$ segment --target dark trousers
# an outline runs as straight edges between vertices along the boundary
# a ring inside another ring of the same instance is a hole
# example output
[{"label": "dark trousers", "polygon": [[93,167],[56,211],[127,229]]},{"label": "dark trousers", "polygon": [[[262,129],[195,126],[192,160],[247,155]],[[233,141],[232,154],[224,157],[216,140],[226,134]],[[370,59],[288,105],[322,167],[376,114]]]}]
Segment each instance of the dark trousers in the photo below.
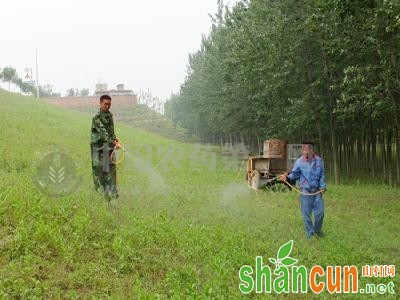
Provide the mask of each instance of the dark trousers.
[{"label": "dark trousers", "polygon": [[[110,157],[113,151],[113,145],[106,144],[100,145],[91,144],[92,171],[95,190],[98,191],[103,192],[107,199],[113,197],[118,198],[119,194],[118,194],[116,178],[116,165],[112,162]],[[111,158],[115,161],[115,157]]]}]

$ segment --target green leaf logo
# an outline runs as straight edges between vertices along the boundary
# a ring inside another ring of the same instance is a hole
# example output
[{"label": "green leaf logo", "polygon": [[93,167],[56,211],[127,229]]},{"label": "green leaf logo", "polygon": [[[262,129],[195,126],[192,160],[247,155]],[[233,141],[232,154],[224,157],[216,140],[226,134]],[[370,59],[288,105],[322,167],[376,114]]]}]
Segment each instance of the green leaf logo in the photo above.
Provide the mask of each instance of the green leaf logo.
[{"label": "green leaf logo", "polygon": [[281,263],[286,266],[290,266],[296,263],[297,263],[298,260],[296,259],[294,259],[290,257],[285,257],[287,258],[282,259]]},{"label": "green leaf logo", "polygon": [[292,249],[293,244],[293,240],[292,240],[287,243],[281,246],[278,252],[277,258],[282,259],[288,256],[290,253]]},{"label": "green leaf logo", "polygon": [[276,268],[277,269],[278,269],[282,266],[288,267],[289,266],[296,264],[298,260],[293,258],[289,257],[289,255],[291,252],[293,245],[293,239],[280,247],[277,254],[277,258],[269,258],[269,261],[274,264],[275,264]]}]

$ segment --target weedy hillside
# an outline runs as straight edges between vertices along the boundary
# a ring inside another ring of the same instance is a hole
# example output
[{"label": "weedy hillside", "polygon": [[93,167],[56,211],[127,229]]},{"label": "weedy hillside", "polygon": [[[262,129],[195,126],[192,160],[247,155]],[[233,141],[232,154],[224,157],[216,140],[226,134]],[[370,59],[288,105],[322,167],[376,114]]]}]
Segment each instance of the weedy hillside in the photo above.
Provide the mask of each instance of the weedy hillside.
[{"label": "weedy hillside", "polygon": [[[119,124],[115,127],[117,135],[125,144],[126,158],[118,167],[118,182],[121,198],[109,202],[94,192],[92,184],[89,140],[91,115],[59,108],[32,98],[20,96],[0,91],[0,106],[2,111],[0,121],[0,298],[25,298],[85,298],[111,296],[117,298],[165,298],[169,297],[210,298],[240,298],[238,270],[244,265],[255,265],[255,256],[263,256],[266,265],[269,257],[275,257],[279,247],[290,240],[294,241],[291,256],[307,267],[315,265],[355,265],[360,268],[364,265],[399,265],[399,236],[400,190],[382,185],[364,184],[336,186],[328,182],[328,190],[325,196],[325,238],[309,239],[305,238],[299,207],[298,195],[293,192],[252,191],[246,186],[240,165],[234,158],[222,156],[219,148],[197,144],[186,144]],[[38,160],[58,147],[62,148],[74,163],[77,185],[73,193],[63,197],[54,197],[40,191],[34,182]],[[388,283],[388,278],[360,278],[360,285],[367,283]],[[306,295],[285,295],[294,298],[311,298],[316,296],[310,293]],[[397,290],[400,282],[397,274],[392,280]],[[362,296],[349,294],[342,297],[352,299]],[[260,296],[253,293],[250,297]]]}]

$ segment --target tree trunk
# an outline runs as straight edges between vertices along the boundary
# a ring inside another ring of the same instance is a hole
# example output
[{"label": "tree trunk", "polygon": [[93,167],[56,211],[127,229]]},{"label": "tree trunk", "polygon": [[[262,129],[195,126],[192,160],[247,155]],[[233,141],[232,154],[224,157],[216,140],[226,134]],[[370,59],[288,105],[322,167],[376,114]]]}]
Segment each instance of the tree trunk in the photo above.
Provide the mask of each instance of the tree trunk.
[{"label": "tree trunk", "polygon": [[400,124],[399,115],[400,111],[395,114],[396,133],[396,146],[395,144],[396,150],[396,184],[399,185],[400,185]]},{"label": "tree trunk", "polygon": [[318,131],[319,145],[320,149],[319,149],[321,157],[324,157],[325,153],[325,148],[324,150],[323,142],[322,127],[320,117],[318,120]]},{"label": "tree trunk", "polygon": [[350,140],[349,142],[350,137],[346,134],[345,146],[344,149],[345,147],[344,153],[345,151],[345,158],[346,172],[349,179],[351,179],[351,175],[350,158]]},{"label": "tree trunk", "polygon": [[386,153],[387,160],[386,158],[387,165],[388,183],[389,185],[393,185],[392,170],[392,133],[390,129],[388,127],[387,129],[386,141],[387,147],[386,145],[387,155]]},{"label": "tree trunk", "polygon": [[339,184],[340,179],[339,176],[339,165],[337,149],[338,150],[337,144],[335,131],[334,124],[334,119],[332,113],[330,119],[331,135],[331,141],[333,150],[332,151],[332,158],[334,173],[334,180],[335,184]]},{"label": "tree trunk", "polygon": [[386,150],[385,135],[384,130],[383,130],[380,137],[381,141],[381,150],[382,160],[383,176],[383,180],[386,184],[387,182],[387,169],[386,154]]},{"label": "tree trunk", "polygon": [[329,121],[332,147],[333,149],[332,153],[332,157],[334,173],[334,183],[339,185],[340,179],[340,173],[338,157],[338,153],[337,140],[335,130],[335,119],[333,114],[335,106],[335,98],[330,87],[330,84],[335,82],[332,79],[333,77],[330,70],[331,69],[329,65],[327,56],[325,55],[324,51],[321,52],[325,67],[327,79],[327,94],[329,98],[329,103],[328,101],[329,109]]},{"label": "tree trunk", "polygon": [[375,175],[376,171],[375,172],[376,160],[376,134],[375,134],[371,123],[370,125],[370,131],[371,145],[372,149],[371,150],[371,173],[372,179],[375,179]]}]

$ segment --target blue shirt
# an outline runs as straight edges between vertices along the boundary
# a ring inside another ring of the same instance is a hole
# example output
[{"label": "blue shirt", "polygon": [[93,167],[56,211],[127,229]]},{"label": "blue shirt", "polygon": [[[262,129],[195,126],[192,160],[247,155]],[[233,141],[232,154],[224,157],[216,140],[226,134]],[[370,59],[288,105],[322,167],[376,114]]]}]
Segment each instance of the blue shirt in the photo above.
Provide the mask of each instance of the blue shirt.
[{"label": "blue shirt", "polygon": [[[326,190],[326,186],[323,160],[318,156],[314,155],[313,158],[306,159],[305,155],[296,160],[291,173],[287,176],[291,181],[295,181],[300,179],[300,187],[301,191],[310,192],[315,192],[319,190]],[[308,160],[311,159],[311,161]]]}]

